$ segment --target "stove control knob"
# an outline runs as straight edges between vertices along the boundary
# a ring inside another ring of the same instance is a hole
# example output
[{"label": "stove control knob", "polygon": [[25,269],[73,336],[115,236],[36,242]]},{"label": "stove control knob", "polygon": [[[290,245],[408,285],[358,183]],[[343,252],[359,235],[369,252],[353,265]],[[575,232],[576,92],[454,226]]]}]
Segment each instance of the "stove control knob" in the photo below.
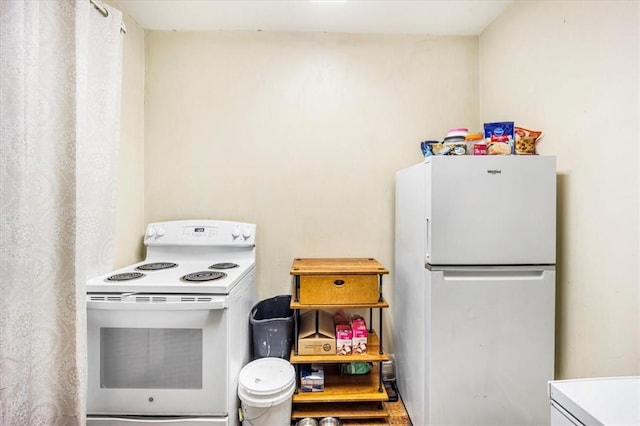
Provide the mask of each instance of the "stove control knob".
[{"label": "stove control knob", "polygon": [[166,232],[164,226],[160,226],[162,227],[159,227],[156,233],[156,238],[163,236]]},{"label": "stove control knob", "polygon": [[235,228],[232,232],[232,236],[234,240],[238,238],[239,238],[240,234],[240,230],[239,228]]},{"label": "stove control knob", "polygon": [[246,230],[245,228],[242,234],[242,235],[245,240],[249,239],[251,236],[251,230],[247,228]]},{"label": "stove control knob", "polygon": [[156,235],[156,232],[155,227],[151,226],[149,226],[146,233],[147,237],[151,238],[152,237]]}]

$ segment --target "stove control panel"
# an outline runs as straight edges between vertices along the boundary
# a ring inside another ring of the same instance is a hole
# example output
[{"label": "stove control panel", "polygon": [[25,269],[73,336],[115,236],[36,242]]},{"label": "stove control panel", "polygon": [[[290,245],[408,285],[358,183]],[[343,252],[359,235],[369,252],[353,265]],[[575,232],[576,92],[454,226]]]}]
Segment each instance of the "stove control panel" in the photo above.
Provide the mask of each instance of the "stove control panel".
[{"label": "stove control panel", "polygon": [[217,234],[218,228],[209,226],[186,226],[182,228],[181,236],[189,238],[215,238]]},{"label": "stove control panel", "polygon": [[255,246],[255,224],[239,222],[208,220],[179,220],[174,221],[151,223],[147,226],[144,238],[145,245],[195,245],[228,246]]}]

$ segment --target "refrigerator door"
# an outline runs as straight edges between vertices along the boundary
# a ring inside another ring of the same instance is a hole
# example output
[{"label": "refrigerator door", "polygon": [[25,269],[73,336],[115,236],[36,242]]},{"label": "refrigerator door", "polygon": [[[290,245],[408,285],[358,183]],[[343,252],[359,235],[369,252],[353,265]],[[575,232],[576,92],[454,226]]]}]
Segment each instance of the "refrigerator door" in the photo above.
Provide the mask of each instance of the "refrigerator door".
[{"label": "refrigerator door", "polygon": [[555,271],[553,267],[499,267],[477,268],[449,268],[426,270],[425,306],[427,311],[426,341],[427,366],[425,387],[428,400],[424,404],[426,410],[424,422],[418,424],[432,425],[519,426],[550,424],[547,384],[554,376]]},{"label": "refrigerator door", "polygon": [[424,170],[426,263],[434,265],[498,265],[555,264],[556,214],[556,168],[555,157],[543,156],[469,156],[457,157],[435,156],[428,158],[422,166]]}]

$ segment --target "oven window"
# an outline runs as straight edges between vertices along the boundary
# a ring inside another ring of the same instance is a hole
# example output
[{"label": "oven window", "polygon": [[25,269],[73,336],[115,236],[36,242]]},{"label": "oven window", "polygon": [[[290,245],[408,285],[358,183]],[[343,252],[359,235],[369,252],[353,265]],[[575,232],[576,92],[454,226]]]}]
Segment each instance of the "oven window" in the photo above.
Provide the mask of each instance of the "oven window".
[{"label": "oven window", "polygon": [[101,349],[100,361],[101,388],[180,389],[202,389],[202,380],[203,352],[202,348],[203,336],[202,329],[138,328],[101,328],[100,337]]}]

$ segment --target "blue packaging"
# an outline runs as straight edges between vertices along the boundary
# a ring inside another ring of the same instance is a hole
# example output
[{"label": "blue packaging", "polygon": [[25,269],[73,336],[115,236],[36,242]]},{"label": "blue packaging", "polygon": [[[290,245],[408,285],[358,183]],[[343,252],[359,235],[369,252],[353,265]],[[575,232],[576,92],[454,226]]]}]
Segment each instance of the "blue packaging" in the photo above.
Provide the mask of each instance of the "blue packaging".
[{"label": "blue packaging", "polygon": [[490,155],[508,155],[513,153],[514,145],[514,122],[493,122],[493,123],[484,123],[484,134],[489,156]]},{"label": "blue packaging", "polygon": [[434,155],[432,148],[432,144],[436,144],[440,143],[439,141],[431,140],[428,140],[421,142],[421,150],[424,156],[426,157]]}]

